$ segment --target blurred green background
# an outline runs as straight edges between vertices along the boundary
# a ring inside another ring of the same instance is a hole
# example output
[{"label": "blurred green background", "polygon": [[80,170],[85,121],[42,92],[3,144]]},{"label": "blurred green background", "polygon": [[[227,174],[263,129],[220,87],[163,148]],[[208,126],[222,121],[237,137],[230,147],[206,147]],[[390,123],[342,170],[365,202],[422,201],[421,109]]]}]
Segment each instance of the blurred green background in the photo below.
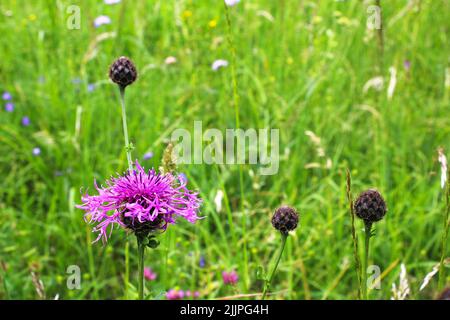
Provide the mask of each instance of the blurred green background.
[{"label": "blurred green background", "polygon": [[[171,288],[199,291],[201,298],[208,299],[261,292],[262,284],[255,275],[259,265],[267,270],[280,238],[269,223],[273,210],[283,203],[296,207],[301,215],[301,225],[290,238],[272,286],[276,299],[355,299],[358,287],[354,267],[346,188],[345,169],[351,170],[354,195],[371,186],[380,189],[390,208],[385,219],[375,225],[370,264],[378,265],[383,273],[380,290],[371,290],[372,299],[390,299],[392,283],[398,284],[401,263],[405,263],[412,299],[429,299],[437,295],[437,275],[423,291],[418,291],[424,277],[440,259],[445,206],[437,149],[450,150],[449,59],[449,1],[382,1],[383,35],[366,27],[371,1],[244,0],[229,9],[230,29],[222,1],[123,1],[110,6],[101,1],[47,1],[3,0],[0,5],[0,92],[9,92],[13,99],[1,102],[0,123],[0,299],[37,299],[36,280],[41,279],[47,299],[118,299],[135,297],[137,265],[135,239],[116,229],[107,245],[90,243],[96,238],[75,205],[80,203],[80,189],[93,191],[93,180],[101,181],[127,168],[117,88],[106,79],[109,66],[116,57],[128,55],[138,67],[139,80],[127,89],[129,135],[135,146],[134,155],[146,168],[158,167],[170,133],[177,128],[193,129],[193,121],[203,121],[203,127],[223,130],[236,127],[232,69],[235,69],[241,128],[280,128],[280,169],[274,176],[259,176],[255,165],[242,165],[242,194],[238,165],[183,165],[177,169],[186,174],[191,189],[198,189],[204,201],[201,214],[207,217],[194,225],[181,221],[160,237],[160,248],[147,252],[146,264],[158,274],[156,280],[145,283],[150,298],[165,299],[164,293]],[[80,291],[66,288],[68,266],[79,265],[82,275]],[[80,29],[69,29],[70,4],[80,7]],[[236,286],[223,285],[221,275],[223,271],[237,270],[240,278]],[[124,288],[126,240],[130,243],[130,288]],[[213,72],[211,64],[220,58],[229,61],[228,66]],[[103,15],[110,17],[110,23],[95,27],[94,20]],[[219,205],[215,199],[219,191],[225,195]],[[362,224],[358,220],[357,231],[362,241]],[[142,160],[146,152],[153,152],[152,159]],[[167,63],[166,57],[176,57],[176,63]],[[23,125],[23,117],[29,117],[30,125]]]}]

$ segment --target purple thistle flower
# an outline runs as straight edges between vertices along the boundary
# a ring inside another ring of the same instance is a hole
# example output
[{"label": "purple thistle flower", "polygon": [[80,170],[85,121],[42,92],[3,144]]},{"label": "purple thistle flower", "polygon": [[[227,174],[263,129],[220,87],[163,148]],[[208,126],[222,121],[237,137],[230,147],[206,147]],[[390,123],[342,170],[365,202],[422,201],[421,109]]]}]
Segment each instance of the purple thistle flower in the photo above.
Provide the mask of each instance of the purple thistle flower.
[{"label": "purple thistle flower", "polygon": [[34,149],[33,147],[32,154],[35,156],[39,156],[41,153],[41,149],[39,147],[35,147]]},{"label": "purple thistle flower", "polygon": [[6,101],[11,100],[12,98],[12,96],[9,92],[5,91],[2,95],[2,99]]},{"label": "purple thistle flower", "polygon": [[153,271],[151,268],[145,267],[144,270],[144,275],[145,279],[149,280],[147,281],[152,281],[156,279],[157,278],[157,274],[154,272]]},{"label": "purple thistle flower", "polygon": [[151,152],[146,152],[143,157],[143,160],[149,160],[153,158],[154,154],[154,153],[150,151]]},{"label": "purple thistle flower", "polygon": [[29,117],[28,116],[24,116],[21,121],[22,125],[25,126],[29,126],[31,122]]},{"label": "purple thistle flower", "polygon": [[234,270],[230,272],[223,271],[222,274],[222,278],[225,285],[235,285],[238,281],[239,278],[237,273]]},{"label": "purple thistle flower", "polygon": [[100,15],[102,16],[98,16],[94,21],[94,26],[97,28],[101,26],[102,25],[110,24],[111,23],[111,19],[108,16],[104,15]]},{"label": "purple thistle flower", "polygon": [[104,0],[104,3],[108,5],[110,5],[117,4],[121,2],[121,0]]},{"label": "purple thistle flower", "polygon": [[[99,194],[92,196],[86,194],[82,196],[83,204],[76,207],[85,210],[85,220],[95,225],[92,231],[100,233],[94,243],[101,238],[106,242],[115,224],[130,229],[137,234],[146,234],[159,230],[164,231],[169,224],[174,224],[179,216],[194,224],[200,218],[196,215],[202,201],[197,193],[189,191],[183,183],[170,174],[161,174],[152,169],[147,172],[136,162],[136,170],[129,171],[122,176],[112,177],[106,181],[106,187],[95,186]],[[108,234],[108,226],[110,229]]]},{"label": "purple thistle flower", "polygon": [[185,294],[183,290],[170,289],[166,294],[166,298],[169,300],[182,300],[184,298]]},{"label": "purple thistle flower", "polygon": [[5,110],[8,112],[13,112],[14,110],[14,104],[11,102],[9,102],[5,104]]}]

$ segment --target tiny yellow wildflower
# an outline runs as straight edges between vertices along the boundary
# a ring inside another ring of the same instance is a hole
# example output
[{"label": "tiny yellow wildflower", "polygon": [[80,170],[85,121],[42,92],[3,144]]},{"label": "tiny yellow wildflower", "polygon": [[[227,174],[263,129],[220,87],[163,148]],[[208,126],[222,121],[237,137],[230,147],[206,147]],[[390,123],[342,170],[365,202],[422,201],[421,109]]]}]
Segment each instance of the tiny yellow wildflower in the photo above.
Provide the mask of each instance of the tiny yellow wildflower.
[{"label": "tiny yellow wildflower", "polygon": [[217,21],[214,19],[213,19],[209,21],[208,26],[211,28],[215,28],[217,25]]},{"label": "tiny yellow wildflower", "polygon": [[193,13],[191,12],[193,11],[188,10],[184,10],[186,11],[183,11],[182,15],[183,19],[187,19],[191,17]]}]

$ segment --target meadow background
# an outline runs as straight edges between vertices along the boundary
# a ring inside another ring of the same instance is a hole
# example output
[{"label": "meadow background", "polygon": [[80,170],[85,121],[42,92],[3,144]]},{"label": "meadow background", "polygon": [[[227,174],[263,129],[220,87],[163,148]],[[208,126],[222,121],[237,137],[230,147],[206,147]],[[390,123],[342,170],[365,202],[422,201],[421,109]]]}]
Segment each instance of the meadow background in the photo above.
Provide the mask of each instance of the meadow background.
[{"label": "meadow background", "polygon": [[[0,299],[39,299],[31,273],[44,284],[46,299],[124,299],[125,245],[128,238],[131,256],[128,298],[135,297],[137,263],[135,238],[117,229],[106,246],[91,243],[95,238],[76,205],[80,203],[80,189],[93,191],[94,177],[99,182],[127,168],[117,90],[108,80],[107,71],[113,60],[122,55],[130,56],[138,68],[139,80],[127,89],[129,135],[136,148],[133,155],[146,167],[158,167],[170,133],[177,128],[193,129],[193,121],[202,120],[204,128],[236,128],[233,92],[233,66],[236,72],[240,128],[280,128],[280,169],[275,176],[257,176],[258,166],[242,165],[243,193],[238,165],[183,165],[177,169],[187,176],[190,188],[198,189],[204,201],[201,214],[207,217],[193,225],[182,221],[160,237],[160,248],[146,251],[146,263],[157,275],[156,280],[145,282],[150,297],[164,300],[167,289],[198,290],[201,298],[208,299],[261,292],[262,284],[255,275],[260,264],[267,269],[280,238],[269,222],[273,211],[281,204],[293,205],[301,214],[301,226],[291,235],[272,286],[276,299],[353,299],[357,296],[346,188],[345,169],[351,169],[354,196],[370,186],[380,189],[390,209],[385,219],[375,225],[376,234],[371,243],[371,261],[383,271],[381,289],[370,292],[373,299],[390,299],[392,283],[398,283],[401,263],[405,264],[411,292],[409,299],[428,299],[437,296],[437,275],[423,291],[419,291],[420,282],[439,260],[445,207],[437,149],[450,150],[449,59],[449,2],[440,0],[382,1],[384,49],[380,47],[377,32],[367,28],[368,8],[374,1],[300,1],[244,0],[229,9],[231,27],[229,31],[223,1],[126,1],[110,6],[101,1],[45,1],[5,0],[0,2],[0,91],[11,93],[14,111],[1,100],[0,121]],[[66,288],[68,266],[79,265],[82,275],[80,291]],[[76,30],[67,29],[68,5],[79,5],[82,25]],[[240,279],[235,286],[224,285],[220,274],[224,271],[236,270]],[[229,60],[229,65],[214,72],[211,65],[217,59]],[[103,14],[109,17],[112,23],[94,27],[94,20]],[[387,93],[394,74],[396,82],[393,94]],[[384,77],[383,88],[369,87]],[[357,230],[362,241],[362,223],[358,221]],[[176,58],[176,63],[166,64],[169,55]],[[142,160],[147,152],[153,152],[152,159]],[[221,202],[215,201],[218,192],[224,195]],[[31,124],[22,125],[25,115]]]}]

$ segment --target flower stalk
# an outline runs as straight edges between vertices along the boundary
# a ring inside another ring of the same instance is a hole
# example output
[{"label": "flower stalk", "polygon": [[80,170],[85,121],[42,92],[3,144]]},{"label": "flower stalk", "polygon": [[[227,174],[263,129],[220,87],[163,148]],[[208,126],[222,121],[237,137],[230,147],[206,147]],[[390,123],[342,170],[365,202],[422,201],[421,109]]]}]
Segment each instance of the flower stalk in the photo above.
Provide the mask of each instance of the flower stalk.
[{"label": "flower stalk", "polygon": [[145,249],[146,245],[145,242],[145,238],[141,237],[137,234],[138,254],[138,299],[143,301],[144,297],[144,261]]},{"label": "flower stalk", "polygon": [[264,287],[262,296],[262,300],[264,300],[269,290],[276,271],[284,250],[286,242],[289,232],[294,230],[298,227],[299,215],[295,209],[288,206],[283,206],[275,210],[271,221],[273,227],[280,232],[281,236],[281,245],[278,253],[276,257],[275,263],[270,273],[268,279],[265,275],[261,278],[264,280]]},{"label": "flower stalk", "polygon": [[126,113],[125,96],[125,87],[119,85],[120,96],[122,115],[122,122],[123,132],[125,143],[125,150],[126,150],[128,166],[129,170],[133,170],[133,166],[131,154],[133,147],[129,142],[127,123]]},{"label": "flower stalk", "polygon": [[[133,170],[133,165],[131,153],[133,148],[129,141],[128,133],[126,112],[125,95],[125,90],[126,86],[130,84],[136,80],[137,74],[134,66],[131,61],[127,59],[120,58],[111,66],[110,73],[110,78],[117,84],[119,88],[121,108],[122,114],[122,124],[128,167],[129,171]],[[125,298],[128,299],[129,268],[129,243],[127,238],[125,246],[125,264],[126,268],[125,273]],[[123,79],[123,71],[119,74],[117,70],[118,65],[123,65],[125,64],[130,65],[129,71],[128,80],[124,82]]]},{"label": "flower stalk", "polygon": [[271,283],[273,279],[279,263],[281,259],[285,246],[288,235],[287,233],[281,233],[281,243],[279,251],[275,261],[275,263],[271,272],[269,275],[269,277],[265,282],[262,298],[262,300],[264,300],[270,288]]},{"label": "flower stalk", "polygon": [[372,223],[368,222],[365,222],[365,245],[363,263],[362,287],[362,296],[364,300],[368,300],[367,275],[368,264],[369,258],[370,242],[372,227]]},{"label": "flower stalk", "polygon": [[358,282],[358,298],[360,299],[362,298],[361,293],[362,293],[361,280],[361,264],[358,252],[359,251],[358,246],[358,238],[356,233],[355,222],[355,214],[353,204],[353,199],[351,191],[351,177],[349,169],[347,169],[347,176],[346,185],[347,199],[349,203],[350,212],[351,218],[351,230],[353,245],[353,250],[356,269],[357,278]]},{"label": "flower stalk", "polygon": [[370,240],[372,233],[372,225],[376,222],[382,220],[387,211],[387,206],[381,194],[376,189],[369,189],[360,194],[354,205],[354,211],[357,217],[363,220],[365,228],[365,243],[361,279],[362,295],[362,299],[368,300],[367,271],[369,258]]}]

